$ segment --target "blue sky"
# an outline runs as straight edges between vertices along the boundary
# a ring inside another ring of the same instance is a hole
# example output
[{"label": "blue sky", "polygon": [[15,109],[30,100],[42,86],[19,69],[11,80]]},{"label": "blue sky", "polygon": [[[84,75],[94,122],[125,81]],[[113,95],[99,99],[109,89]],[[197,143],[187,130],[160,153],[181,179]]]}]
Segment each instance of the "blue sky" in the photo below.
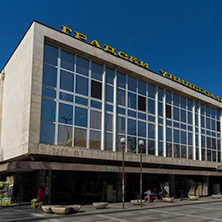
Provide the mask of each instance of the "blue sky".
[{"label": "blue sky", "polygon": [[222,59],[221,55],[222,49],[222,0],[113,0],[40,0],[36,1],[28,0],[0,0],[0,6],[1,16],[0,23],[1,27],[0,36],[0,69],[1,71],[26,31],[34,19],[53,28],[61,30],[60,26],[64,25],[87,36],[89,40],[96,39],[101,45],[106,44],[148,63],[151,70],[159,73],[159,69],[166,71],[202,88],[216,95],[222,97],[222,89],[220,81],[222,70]]}]

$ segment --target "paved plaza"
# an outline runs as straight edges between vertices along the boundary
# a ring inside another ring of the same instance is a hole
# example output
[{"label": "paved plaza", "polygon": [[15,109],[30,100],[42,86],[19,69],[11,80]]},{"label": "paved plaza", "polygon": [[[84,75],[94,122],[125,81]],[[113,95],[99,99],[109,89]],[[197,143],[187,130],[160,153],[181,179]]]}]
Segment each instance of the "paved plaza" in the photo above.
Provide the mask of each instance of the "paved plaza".
[{"label": "paved plaza", "polygon": [[15,205],[11,207],[0,208],[0,221],[3,222],[35,221],[50,222],[66,222],[70,221],[87,222],[94,221],[115,222],[132,222],[159,221],[170,222],[174,221],[179,222],[195,222],[218,221],[222,221],[222,199],[215,200],[210,197],[205,198],[201,198],[197,201],[191,201],[183,200],[185,201],[176,200],[172,203],[157,202],[144,204],[142,208],[139,206],[134,206],[130,203],[125,203],[125,207],[126,208],[122,209],[122,203],[110,203],[107,209],[95,210],[92,205],[83,205],[81,209],[78,213],[74,214],[64,215],[46,214],[40,209],[31,209],[29,205]]}]

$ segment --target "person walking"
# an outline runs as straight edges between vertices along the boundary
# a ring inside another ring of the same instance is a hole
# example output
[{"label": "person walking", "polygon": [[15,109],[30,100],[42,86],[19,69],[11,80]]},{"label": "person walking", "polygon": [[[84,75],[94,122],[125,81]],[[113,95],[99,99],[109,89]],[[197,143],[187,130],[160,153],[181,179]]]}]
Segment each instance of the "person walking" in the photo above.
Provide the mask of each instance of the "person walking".
[{"label": "person walking", "polygon": [[45,193],[44,186],[42,185],[39,186],[38,195],[38,206],[42,206],[40,205],[45,204]]}]

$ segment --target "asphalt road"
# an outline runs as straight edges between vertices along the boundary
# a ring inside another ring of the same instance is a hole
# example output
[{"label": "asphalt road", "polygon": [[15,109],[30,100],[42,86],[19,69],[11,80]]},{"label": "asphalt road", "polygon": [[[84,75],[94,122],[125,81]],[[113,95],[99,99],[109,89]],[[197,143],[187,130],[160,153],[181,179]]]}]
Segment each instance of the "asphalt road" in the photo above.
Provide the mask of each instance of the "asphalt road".
[{"label": "asphalt road", "polygon": [[105,213],[95,211],[91,214],[85,214],[80,212],[76,214],[64,215],[59,216],[52,214],[48,215],[43,213],[40,209],[36,210],[28,208],[10,208],[0,209],[0,221],[3,222],[33,221],[52,222],[67,222],[71,221],[86,222],[135,222],[152,222],[156,221],[173,222],[195,222],[218,221],[222,221],[222,201],[217,202],[196,203],[189,205],[177,205],[169,206],[169,205],[153,208],[139,208],[121,211],[120,211],[114,209]]}]

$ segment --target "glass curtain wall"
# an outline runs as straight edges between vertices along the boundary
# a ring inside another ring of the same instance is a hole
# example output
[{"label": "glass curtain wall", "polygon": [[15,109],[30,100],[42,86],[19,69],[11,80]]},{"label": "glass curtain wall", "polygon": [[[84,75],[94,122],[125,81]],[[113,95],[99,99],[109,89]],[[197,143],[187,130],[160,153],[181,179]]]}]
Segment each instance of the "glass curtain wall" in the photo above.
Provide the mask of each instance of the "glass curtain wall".
[{"label": "glass curtain wall", "polygon": [[[166,91],[166,103],[163,102],[164,90],[151,84],[128,73],[124,73],[97,62],[69,52],[45,43],[44,50],[41,119],[40,143],[60,145],[60,146],[83,147],[92,149],[113,150],[120,151],[120,146],[119,141],[121,137],[126,137],[126,151],[130,153],[140,153],[138,145],[139,140],[144,140],[144,146],[143,153],[149,155],[154,155],[163,156],[165,152],[167,157],[192,159],[195,152],[197,161],[201,152],[202,160],[211,161],[221,161],[220,140],[220,111],[201,104],[200,108],[198,103],[167,90]],[[166,140],[164,142],[163,127],[166,123]],[[201,123],[198,122],[198,109],[200,109],[201,115]],[[166,143],[166,152],[162,149]],[[199,125],[201,128],[201,135],[199,135]],[[113,144],[114,138],[116,136],[116,144]],[[154,121],[158,113],[158,121]],[[104,137],[104,144],[100,141]],[[158,152],[155,153],[156,144]],[[158,93],[158,97],[156,97],[156,89]],[[114,112],[116,115],[114,119]]]}]

